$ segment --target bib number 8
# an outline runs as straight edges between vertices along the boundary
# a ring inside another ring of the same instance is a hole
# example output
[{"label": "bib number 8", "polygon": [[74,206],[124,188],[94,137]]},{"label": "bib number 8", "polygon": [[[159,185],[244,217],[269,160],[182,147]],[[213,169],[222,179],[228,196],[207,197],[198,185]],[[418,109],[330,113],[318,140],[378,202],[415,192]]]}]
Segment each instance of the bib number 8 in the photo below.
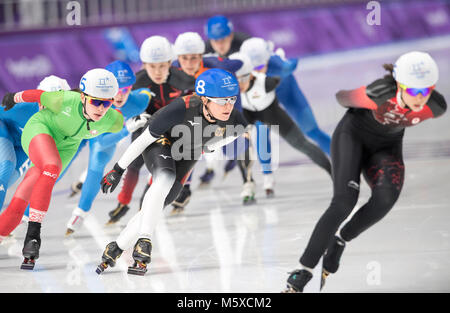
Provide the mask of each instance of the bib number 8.
[{"label": "bib number 8", "polygon": [[199,94],[204,94],[205,92],[205,82],[204,80],[200,80],[197,82],[196,91]]}]

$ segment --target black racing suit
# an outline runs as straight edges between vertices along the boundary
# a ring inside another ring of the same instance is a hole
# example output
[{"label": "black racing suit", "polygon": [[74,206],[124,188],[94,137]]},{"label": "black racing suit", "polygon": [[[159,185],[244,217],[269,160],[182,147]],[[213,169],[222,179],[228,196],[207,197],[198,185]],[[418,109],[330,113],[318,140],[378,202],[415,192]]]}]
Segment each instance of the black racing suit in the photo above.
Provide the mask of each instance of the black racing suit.
[{"label": "black racing suit", "polygon": [[154,175],[164,169],[174,172],[176,176],[175,182],[164,204],[169,204],[175,199],[194,166],[204,152],[211,152],[221,147],[224,142],[232,142],[237,137],[243,134],[248,124],[237,109],[233,109],[228,121],[221,121],[209,122],[203,115],[203,105],[199,96],[189,95],[175,100],[169,105],[160,110],[151,117],[144,131],[150,131],[152,136],[159,139],[148,147],[142,154],[145,163],[149,171]]},{"label": "black racing suit", "polygon": [[371,189],[371,197],[341,229],[340,236],[346,241],[350,241],[383,218],[390,210],[398,199],[403,185],[405,169],[402,154],[402,147],[404,128],[415,125],[429,118],[437,118],[446,111],[446,103],[442,95],[436,91],[432,91],[430,98],[424,108],[418,112],[414,112],[407,107],[403,108],[397,104],[397,89],[396,82],[390,75],[365,87],[350,91],[339,91],[336,97],[342,106],[350,107],[337,126],[332,137],[331,150],[334,191],[330,206],[321,217],[315,227],[308,244],[300,260],[301,264],[307,267],[314,268],[332,240],[339,227],[350,214],[357,202],[359,194],[360,176],[362,172]]}]

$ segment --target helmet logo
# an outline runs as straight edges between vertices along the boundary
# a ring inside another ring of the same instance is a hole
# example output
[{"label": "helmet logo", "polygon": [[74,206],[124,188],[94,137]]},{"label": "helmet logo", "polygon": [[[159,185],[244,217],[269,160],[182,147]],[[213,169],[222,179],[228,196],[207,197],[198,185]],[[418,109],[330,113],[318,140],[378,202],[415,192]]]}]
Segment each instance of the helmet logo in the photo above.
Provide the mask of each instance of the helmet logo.
[{"label": "helmet logo", "polygon": [[228,88],[226,89],[231,90],[238,85],[234,84],[236,83],[232,83],[232,77],[230,76],[226,76],[228,77],[222,78],[224,86],[223,84],[222,88]]},{"label": "helmet logo", "polygon": [[107,81],[110,79],[106,77],[107,78],[100,78],[99,81],[99,85],[101,86],[105,86]]},{"label": "helmet logo", "polygon": [[162,49],[159,47],[152,49],[151,52],[152,58],[157,60],[158,59],[162,59],[164,56]]},{"label": "helmet logo", "polygon": [[430,70],[423,70],[424,62],[419,62],[421,63],[412,64],[412,71],[410,74],[414,76],[419,79],[425,77],[425,75],[430,73]]},{"label": "helmet logo", "polygon": [[225,86],[231,84],[231,77],[229,76],[225,77],[227,78],[223,78],[224,84]]},{"label": "helmet logo", "polygon": [[222,24],[220,23],[216,23],[212,25],[211,26],[211,32],[214,33],[219,33],[221,32]]}]

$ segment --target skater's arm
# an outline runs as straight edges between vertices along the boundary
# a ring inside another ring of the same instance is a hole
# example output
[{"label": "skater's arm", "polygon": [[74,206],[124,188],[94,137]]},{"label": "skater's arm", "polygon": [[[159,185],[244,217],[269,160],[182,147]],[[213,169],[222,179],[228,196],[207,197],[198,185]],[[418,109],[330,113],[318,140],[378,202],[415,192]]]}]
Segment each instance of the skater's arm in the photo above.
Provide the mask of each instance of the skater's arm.
[{"label": "skater's arm", "polygon": [[351,90],[341,90],[336,94],[336,98],[340,105],[347,108],[358,108],[374,110],[377,108],[377,104],[367,96],[366,91],[366,85],[357,89]]},{"label": "skater's arm", "polygon": [[203,152],[210,153],[232,142],[237,138],[244,134],[249,138],[250,138],[248,134],[251,130],[251,126],[243,116],[241,112],[234,108],[229,120],[233,125],[227,125],[225,132],[225,137],[217,141],[213,141],[206,144]]},{"label": "skater's arm", "polygon": [[15,93],[6,93],[2,100],[2,107],[3,105],[5,111],[7,111],[11,109],[18,103],[28,102],[31,103],[40,102],[41,98],[41,96],[44,92],[43,90],[39,90],[35,89],[33,90],[27,90]]},{"label": "skater's arm", "polygon": [[230,59],[225,59],[217,57],[211,56],[207,57],[203,57],[203,61],[204,67],[209,68],[218,68],[226,70],[233,73],[240,69],[242,66],[242,61],[238,60]]},{"label": "skater's arm", "polygon": [[41,96],[45,91],[37,89],[33,89],[31,90],[27,90],[19,92],[14,95],[14,100],[16,103],[25,102],[40,102],[41,100]]},{"label": "skater's arm", "polygon": [[378,106],[383,104],[387,101],[392,98],[396,96],[397,86],[395,80],[391,77],[385,77],[375,81],[367,86],[364,86],[354,90],[346,91],[339,91],[336,95],[337,100],[342,106],[352,108],[360,108],[365,109],[376,110]]},{"label": "skater's arm", "polygon": [[99,136],[90,140],[94,140],[98,142],[103,148],[107,148],[116,144],[122,139],[126,137],[129,133],[126,128],[127,127],[123,127],[122,130],[116,133],[106,133]]}]

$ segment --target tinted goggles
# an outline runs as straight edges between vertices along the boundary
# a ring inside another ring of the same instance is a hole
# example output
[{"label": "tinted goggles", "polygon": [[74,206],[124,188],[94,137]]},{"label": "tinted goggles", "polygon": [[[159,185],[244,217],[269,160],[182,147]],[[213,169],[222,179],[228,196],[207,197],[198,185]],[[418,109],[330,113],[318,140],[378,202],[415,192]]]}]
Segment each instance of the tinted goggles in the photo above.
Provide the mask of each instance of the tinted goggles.
[{"label": "tinted goggles", "polygon": [[237,99],[237,96],[231,96],[233,97],[223,98],[215,98],[205,97],[209,100],[219,105],[224,106],[227,104],[225,103],[229,103],[233,105],[234,105]]},{"label": "tinted goggles", "polygon": [[399,84],[400,87],[404,90],[410,95],[415,97],[416,96],[420,93],[425,97],[428,96],[435,87],[435,86],[423,88],[410,88],[402,84]]},{"label": "tinted goggles", "polygon": [[112,99],[101,99],[93,97],[86,95],[86,103],[90,104],[94,106],[98,107],[102,104],[104,108],[108,108],[109,107],[113,104],[114,100]]},{"label": "tinted goggles", "polygon": [[126,86],[128,87],[119,88],[118,94],[127,94],[130,90],[131,92],[132,87],[133,86]]}]

